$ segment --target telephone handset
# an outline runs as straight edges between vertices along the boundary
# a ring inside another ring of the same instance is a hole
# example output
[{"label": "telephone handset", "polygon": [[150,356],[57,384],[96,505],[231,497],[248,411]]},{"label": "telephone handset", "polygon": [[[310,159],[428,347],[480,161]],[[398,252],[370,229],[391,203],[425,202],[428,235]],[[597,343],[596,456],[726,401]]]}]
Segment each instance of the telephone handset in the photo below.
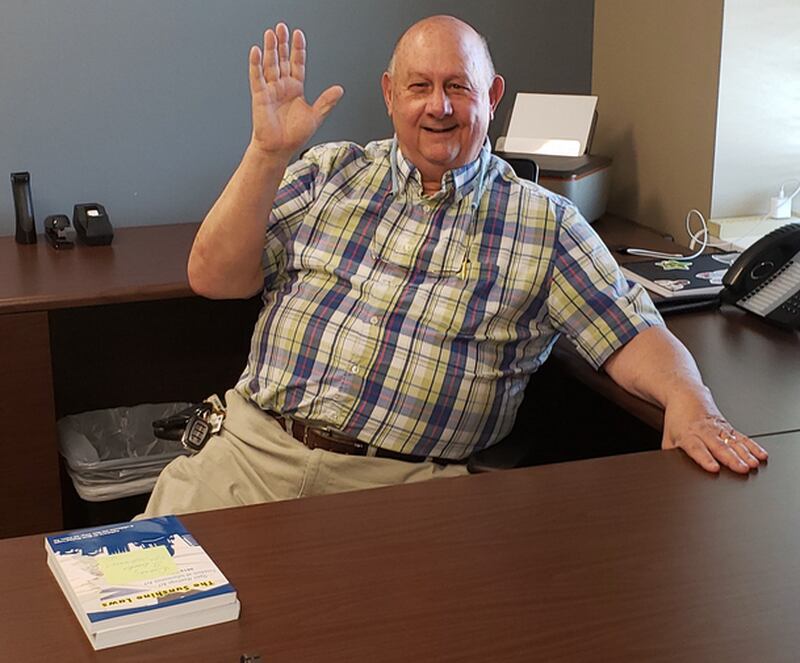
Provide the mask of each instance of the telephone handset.
[{"label": "telephone handset", "polygon": [[765,236],[742,253],[732,265],[723,278],[722,300],[784,326],[792,328],[800,328],[800,223],[792,223],[777,229]]}]

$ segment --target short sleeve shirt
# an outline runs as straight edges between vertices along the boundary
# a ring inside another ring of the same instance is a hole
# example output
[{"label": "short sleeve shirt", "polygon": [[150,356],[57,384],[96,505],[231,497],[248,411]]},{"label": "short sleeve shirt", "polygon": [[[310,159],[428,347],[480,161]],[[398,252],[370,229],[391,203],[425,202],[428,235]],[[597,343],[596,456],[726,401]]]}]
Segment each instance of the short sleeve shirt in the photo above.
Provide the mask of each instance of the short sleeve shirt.
[{"label": "short sleeve shirt", "polygon": [[288,169],[278,192],[265,236],[263,307],[255,327],[247,365],[236,389],[260,407],[326,426],[376,446],[403,453],[457,459],[497,442],[510,432],[530,375],[546,360],[561,333],[595,369],[643,329],[663,322],[643,288],[627,283],[605,245],[569,201],[515,175],[510,166],[484,148],[476,161],[444,174],[440,192],[426,197],[419,173],[390,139],[361,145],[337,143],[314,147]]}]

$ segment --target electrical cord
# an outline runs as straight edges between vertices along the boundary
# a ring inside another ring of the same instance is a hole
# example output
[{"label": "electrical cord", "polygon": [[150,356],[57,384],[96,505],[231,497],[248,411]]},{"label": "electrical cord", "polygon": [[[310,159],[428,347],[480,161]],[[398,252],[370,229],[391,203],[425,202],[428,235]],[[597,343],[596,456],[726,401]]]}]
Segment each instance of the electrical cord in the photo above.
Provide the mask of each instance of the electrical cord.
[{"label": "electrical cord", "polygon": [[[709,242],[708,235],[708,226],[705,218],[701,212],[696,209],[692,209],[687,214],[685,221],[686,230],[691,240],[690,249],[699,241],[701,247],[689,255],[685,255],[678,253],[668,253],[638,248],[630,248],[625,249],[625,253],[638,256],[655,258],[659,258],[681,260],[693,260],[702,254],[708,246],[717,246]],[[697,232],[693,232],[691,226],[691,219],[693,215],[697,215],[703,227]]]},{"label": "electrical cord", "polygon": [[800,179],[792,178],[784,181],[781,185],[779,196],[781,198],[785,198],[785,191],[784,186],[788,183],[794,182],[798,184],[793,193],[792,193],[787,197],[791,202],[794,198],[800,191]]},{"label": "electrical cord", "polygon": [[[748,232],[743,235],[737,237],[738,241],[744,240],[755,235],[757,236],[760,228],[764,221],[767,221],[770,217],[769,212],[759,218],[753,225]],[[715,243],[710,241],[707,242],[707,246],[718,248],[725,250],[730,250],[730,243]],[[693,248],[696,242],[699,241],[698,236],[703,231],[699,231],[691,236],[690,248]]]},{"label": "electrical cord", "polygon": [[[689,249],[693,251],[698,242],[701,246],[688,256],[678,253],[668,253],[633,247],[629,247],[623,250],[626,254],[644,257],[680,260],[692,260],[698,257],[709,247],[727,249],[729,244],[716,243],[709,240],[708,224],[703,214],[698,209],[692,209],[687,214],[685,221],[686,230],[690,240]],[[791,201],[800,193],[800,179],[792,178],[783,182],[780,187],[779,199]],[[771,216],[767,213],[758,220],[748,233],[739,239],[744,239],[756,233],[760,225]],[[693,233],[691,226],[692,215],[697,215],[701,223],[701,229]],[[788,183],[796,183],[797,185],[794,191],[786,197],[785,188]]]},{"label": "electrical cord", "polygon": [[[792,216],[792,201],[800,192],[800,180],[793,178],[783,182],[780,186],[778,196],[770,199],[770,215],[778,219],[788,218]],[[787,196],[785,192],[787,184],[796,182],[797,186],[793,192]]]},{"label": "electrical cord", "polygon": [[[784,181],[780,186],[779,194],[778,198],[792,201],[800,192],[800,179],[793,178]],[[768,212],[762,216],[753,224],[748,232],[737,238],[739,241],[747,239],[754,236],[760,236],[760,229],[764,222],[771,218],[770,213]],[[689,248],[693,249],[696,243],[700,241],[699,237],[703,232],[703,228],[699,231],[690,235],[690,240]],[[729,249],[730,244],[707,241],[707,246],[724,249]],[[791,183],[796,183],[797,187],[788,197],[784,194],[786,185]]]}]

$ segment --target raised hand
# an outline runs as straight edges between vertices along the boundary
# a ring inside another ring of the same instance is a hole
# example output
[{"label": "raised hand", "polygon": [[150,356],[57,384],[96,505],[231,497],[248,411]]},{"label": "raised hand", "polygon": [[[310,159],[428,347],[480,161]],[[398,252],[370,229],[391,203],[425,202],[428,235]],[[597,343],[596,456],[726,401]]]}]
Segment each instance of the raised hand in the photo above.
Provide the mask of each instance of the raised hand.
[{"label": "raised hand", "polygon": [[344,93],[343,87],[337,85],[327,88],[311,106],[304,98],[304,89],[306,54],[306,43],[304,34],[299,30],[295,30],[290,39],[289,30],[285,23],[278,23],[275,28],[264,31],[264,55],[256,45],[251,48],[249,56],[249,77],[251,93],[253,131],[250,145],[266,154],[287,160],[313,135]]}]

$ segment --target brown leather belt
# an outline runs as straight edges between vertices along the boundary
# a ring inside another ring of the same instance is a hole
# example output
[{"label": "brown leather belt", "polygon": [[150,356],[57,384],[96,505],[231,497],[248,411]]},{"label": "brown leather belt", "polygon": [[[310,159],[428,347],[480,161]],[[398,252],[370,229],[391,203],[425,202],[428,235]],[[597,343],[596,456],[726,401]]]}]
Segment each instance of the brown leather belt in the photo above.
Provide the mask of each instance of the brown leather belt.
[{"label": "brown leather belt", "polygon": [[363,456],[372,456],[416,463],[431,461],[440,464],[462,463],[466,461],[431,458],[424,456],[401,453],[377,447],[373,447],[356,439],[330,433],[321,429],[308,426],[296,420],[287,418],[274,412],[269,411],[265,412],[273,418],[289,433],[297,440],[310,449],[320,449],[341,454]]}]

